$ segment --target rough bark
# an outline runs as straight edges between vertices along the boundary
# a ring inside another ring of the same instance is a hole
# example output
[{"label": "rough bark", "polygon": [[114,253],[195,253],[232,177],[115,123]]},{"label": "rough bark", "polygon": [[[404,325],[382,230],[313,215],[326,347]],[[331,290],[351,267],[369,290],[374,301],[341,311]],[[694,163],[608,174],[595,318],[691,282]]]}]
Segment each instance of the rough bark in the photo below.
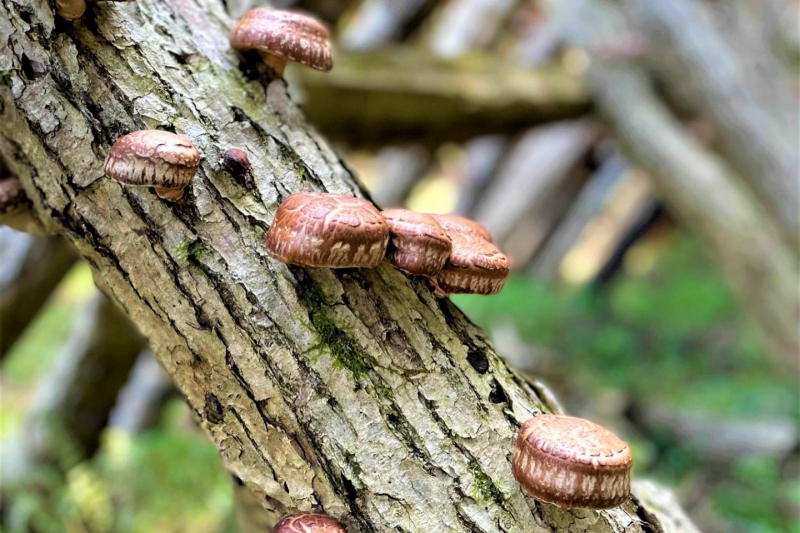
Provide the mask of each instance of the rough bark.
[{"label": "rough bark", "polygon": [[28,482],[34,471],[42,466],[52,466],[65,472],[81,461],[92,456],[99,446],[100,436],[119,391],[122,387],[135,360],[144,343],[144,339],[117,306],[99,292],[87,305],[77,323],[70,340],[59,355],[55,364],[38,389],[34,403],[23,424],[22,430],[14,440],[2,445],[2,473],[0,477],[4,489]]},{"label": "rough bark", "polygon": [[[323,140],[309,128],[279,79],[264,87],[251,62],[243,63],[228,49],[225,31],[231,25],[220,4],[209,0],[183,0],[93,4],[76,24],[55,23],[48,4],[34,0],[1,0],[0,23],[4,45],[0,61],[7,84],[0,89],[0,131],[14,150],[4,153],[45,223],[68,236],[91,266],[99,283],[119,301],[148,338],[155,354],[185,396],[230,471],[252,490],[273,517],[290,510],[316,508],[341,518],[351,533],[374,531],[428,532],[643,531],[640,516],[652,516],[634,499],[609,512],[566,511],[525,498],[511,476],[509,461],[518,423],[546,407],[532,388],[508,369],[478,330],[450,302],[434,299],[428,286],[385,265],[373,270],[303,270],[276,263],[263,251],[263,237],[280,200],[300,188],[362,194],[357,182]],[[102,177],[101,162],[111,142],[121,134],[148,126],[168,127],[192,139],[205,157],[185,205],[165,203],[149,190],[129,189]],[[236,183],[220,169],[220,154],[230,146],[250,151],[254,178],[252,190]]]},{"label": "rough bark", "polygon": [[6,228],[0,228],[0,297],[0,360],[4,357],[32,320],[58,284],[74,264],[78,257],[70,244],[61,237],[36,237]]}]

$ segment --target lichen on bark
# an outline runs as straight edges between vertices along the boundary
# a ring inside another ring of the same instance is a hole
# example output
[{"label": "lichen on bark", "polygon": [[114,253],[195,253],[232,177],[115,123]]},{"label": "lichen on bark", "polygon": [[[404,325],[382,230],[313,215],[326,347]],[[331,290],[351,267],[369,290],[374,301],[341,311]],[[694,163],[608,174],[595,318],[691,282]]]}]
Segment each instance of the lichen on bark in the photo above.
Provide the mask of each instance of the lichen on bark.
[{"label": "lichen on bark", "polygon": [[[209,0],[152,0],[133,3],[93,3],[75,24],[58,20],[44,0],[0,0],[0,69],[5,84],[0,88],[0,148],[13,174],[21,179],[38,215],[49,229],[66,235],[90,264],[100,288],[115,298],[148,337],[154,353],[180,389],[229,470],[246,484],[274,517],[291,510],[319,509],[341,518],[351,532],[392,531],[414,532],[641,531],[647,528],[637,500],[610,512],[564,511],[525,497],[512,477],[509,462],[518,424],[545,407],[533,388],[507,368],[482,335],[449,301],[435,299],[424,281],[410,278],[386,265],[373,270],[302,270],[269,259],[262,242],[280,200],[295,191],[312,189],[363,196],[359,182],[308,124],[287,94],[285,81],[268,81],[255,62],[230,52],[225,35],[231,24],[220,3]],[[102,163],[109,146],[121,135],[142,128],[164,128],[187,136],[204,155],[186,204],[166,204],[150,190],[126,188],[102,176]],[[253,188],[234,182],[221,166],[221,155],[229,148],[243,149],[252,160]]]}]

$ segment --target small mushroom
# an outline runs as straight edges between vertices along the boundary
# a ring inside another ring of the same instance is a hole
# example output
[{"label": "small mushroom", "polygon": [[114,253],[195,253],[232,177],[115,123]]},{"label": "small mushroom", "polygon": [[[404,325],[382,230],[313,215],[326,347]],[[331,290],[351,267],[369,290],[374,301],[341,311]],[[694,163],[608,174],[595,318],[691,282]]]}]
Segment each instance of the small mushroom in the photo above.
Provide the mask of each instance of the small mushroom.
[{"label": "small mushroom", "polygon": [[444,229],[429,215],[405,209],[389,209],[381,212],[389,227],[390,238],[386,256],[394,266],[412,275],[433,276],[441,270],[450,255],[451,241]]},{"label": "small mushroom", "polygon": [[447,231],[452,243],[450,256],[442,269],[432,280],[436,287],[435,296],[440,297],[445,297],[450,294],[466,293],[471,294],[495,294],[503,288],[510,271],[510,260],[495,245],[474,233],[464,233],[453,231]]},{"label": "small mushroom", "polygon": [[512,461],[512,471],[515,478],[529,495],[541,501],[552,503],[566,509],[572,508],[605,509],[621,505],[630,495],[630,473],[632,465],[632,454],[627,444],[609,430],[588,420],[561,415],[543,414],[526,421],[521,427]]},{"label": "small mushroom", "polygon": [[242,182],[246,182],[247,180],[248,173],[251,167],[251,164],[246,153],[239,149],[233,148],[226,151],[223,156],[223,165],[226,171],[236,180]]},{"label": "small mushroom", "polygon": [[[57,9],[58,15],[67,20],[71,21],[80,18],[84,13],[87,7],[86,0],[56,0]],[[133,0],[87,0],[90,2],[111,1],[116,2],[124,2],[135,1]]]},{"label": "small mushroom", "polygon": [[464,217],[456,215],[448,215],[432,214],[431,216],[449,233],[454,232],[475,234],[490,242],[494,242],[487,228],[477,221]]},{"label": "small mushroom", "polygon": [[325,514],[313,512],[301,512],[288,515],[282,518],[272,529],[270,533],[347,533],[343,525],[335,519]]},{"label": "small mushroom", "polygon": [[279,207],[267,235],[266,246],[270,255],[281,262],[309,267],[346,268],[377,266],[385,255],[389,236],[388,225],[377,209],[370,203],[361,199],[344,195],[313,192],[302,192],[290,195]]},{"label": "small mushroom", "polygon": [[71,21],[78,19],[83,15],[86,9],[86,5],[85,0],[56,0],[57,9],[58,15],[66,20]]},{"label": "small mushroom", "polygon": [[104,164],[104,171],[107,176],[126,185],[146,187],[154,187],[158,196],[169,201],[178,201],[183,197],[185,187],[189,185],[199,166],[200,158],[199,151],[190,140],[176,134],[159,130],[143,130],[130,133],[117,140],[110,150]]},{"label": "small mushroom", "polygon": [[297,13],[266,8],[257,8],[249,11],[240,19],[230,34],[230,45],[237,50],[258,50],[265,62],[281,78],[287,61],[293,61],[321,71],[329,71],[332,67],[331,49],[329,31],[323,23],[309,16]]}]

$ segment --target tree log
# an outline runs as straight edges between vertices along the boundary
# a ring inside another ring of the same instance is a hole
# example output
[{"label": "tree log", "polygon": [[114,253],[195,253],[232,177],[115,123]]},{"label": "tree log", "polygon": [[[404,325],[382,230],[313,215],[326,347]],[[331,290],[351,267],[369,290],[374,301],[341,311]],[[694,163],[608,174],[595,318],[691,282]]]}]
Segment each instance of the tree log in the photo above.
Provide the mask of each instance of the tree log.
[{"label": "tree log", "polygon": [[71,245],[61,237],[36,237],[6,228],[0,228],[0,297],[0,360],[7,355],[10,349],[36,315],[50,295],[78,258]]},{"label": "tree log", "polygon": [[442,143],[463,141],[475,136],[493,133],[514,133],[539,124],[582,116],[589,108],[586,91],[580,81],[557,66],[545,66],[532,70],[501,63],[487,55],[475,54],[461,60],[442,60],[429,53],[415,51],[408,47],[394,47],[363,53],[342,53],[336,56],[336,68],[329,73],[306,71],[300,76],[308,97],[304,107],[310,119],[328,136],[359,146],[373,146],[394,143],[411,143],[435,146]]},{"label": "tree log", "polygon": [[117,305],[98,292],[86,306],[73,331],[71,337],[38,390],[32,409],[24,421],[22,430],[15,440],[2,446],[2,484],[4,489],[29,482],[36,469],[42,466],[52,466],[61,471],[67,471],[79,462],[92,456],[99,447],[100,437],[119,391],[123,386],[137,355],[144,345],[144,340]]},{"label": "tree log", "polygon": [[[707,150],[686,131],[655,92],[645,70],[634,64],[619,60],[602,58],[591,54],[586,75],[598,106],[615,130],[631,159],[648,170],[658,191],[679,219],[693,227],[704,240],[742,302],[744,310],[762,331],[770,355],[777,364],[797,372],[800,337],[797,328],[800,312],[796,247],[790,246],[781,231],[780,219],[773,216],[732,170],[728,162]],[[591,52],[597,44],[622,35],[630,35],[629,25],[615,3],[606,0],[564,1],[548,0],[567,40]]]},{"label": "tree log", "polygon": [[[46,225],[67,235],[91,266],[98,283],[119,302],[148,337],[154,353],[181,390],[230,471],[252,490],[274,519],[289,510],[317,508],[342,519],[351,533],[382,531],[429,532],[644,531],[640,517],[653,516],[633,497],[621,508],[600,512],[561,509],[526,498],[512,477],[509,461],[519,423],[547,407],[525,381],[509,370],[477,329],[449,301],[433,299],[429,286],[386,265],[373,270],[298,269],[280,264],[267,257],[262,240],[280,201],[293,191],[312,189],[362,195],[358,182],[304,119],[287,94],[284,80],[266,81],[253,58],[239,59],[228,48],[226,31],[232,26],[221,5],[211,0],[182,0],[92,4],[83,18],[71,24],[56,19],[44,0],[0,0],[0,29],[7,44],[0,54],[5,84],[0,90],[0,131],[13,149],[4,154]],[[158,126],[171,129],[191,139],[205,156],[185,204],[164,203],[150,190],[126,188],[102,176],[102,160],[114,139],[133,130]],[[255,186],[246,188],[226,175],[218,162],[224,150],[234,147],[250,152]]]}]

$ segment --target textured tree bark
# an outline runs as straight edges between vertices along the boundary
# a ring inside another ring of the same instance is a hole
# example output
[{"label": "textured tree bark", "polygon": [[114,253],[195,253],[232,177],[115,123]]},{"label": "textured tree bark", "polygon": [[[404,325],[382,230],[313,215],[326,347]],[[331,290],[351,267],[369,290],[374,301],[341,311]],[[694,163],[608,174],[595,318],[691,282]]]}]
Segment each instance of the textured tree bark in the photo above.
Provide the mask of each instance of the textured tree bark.
[{"label": "textured tree bark", "polygon": [[[252,490],[273,518],[289,510],[318,508],[342,519],[351,533],[379,531],[427,532],[662,531],[657,519],[634,498],[618,509],[601,512],[560,510],[525,497],[511,476],[509,460],[519,422],[547,407],[534,389],[505,366],[482,335],[450,302],[433,299],[429,286],[387,266],[371,270],[303,270],[276,263],[264,253],[263,238],[279,202],[294,190],[315,189],[361,195],[358,182],[306,123],[279,79],[266,85],[255,61],[242,62],[227,48],[226,31],[231,25],[221,5],[211,0],[181,0],[91,4],[83,18],[72,25],[55,19],[43,0],[0,0],[1,55],[0,122],[5,155],[46,225],[67,235],[92,267],[99,284],[120,303],[148,337],[154,353],[181,390],[230,471]],[[102,160],[113,140],[129,131],[159,125],[191,138],[205,157],[186,204],[167,204],[148,190],[124,188],[102,176]],[[249,152],[255,178],[252,189],[235,182],[220,168],[220,154],[232,146]]]}]

